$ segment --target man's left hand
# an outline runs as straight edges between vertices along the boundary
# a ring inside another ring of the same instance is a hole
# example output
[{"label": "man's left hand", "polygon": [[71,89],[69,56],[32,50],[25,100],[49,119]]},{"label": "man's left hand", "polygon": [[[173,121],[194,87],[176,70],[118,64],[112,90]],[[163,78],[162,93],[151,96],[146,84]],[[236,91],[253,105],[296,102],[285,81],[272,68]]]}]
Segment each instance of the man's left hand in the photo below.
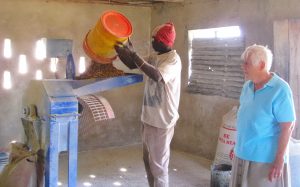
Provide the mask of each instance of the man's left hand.
[{"label": "man's left hand", "polygon": [[271,182],[275,179],[277,179],[281,177],[283,172],[284,160],[283,158],[277,159],[277,157],[273,163],[272,167],[270,169],[268,177],[270,182]]}]

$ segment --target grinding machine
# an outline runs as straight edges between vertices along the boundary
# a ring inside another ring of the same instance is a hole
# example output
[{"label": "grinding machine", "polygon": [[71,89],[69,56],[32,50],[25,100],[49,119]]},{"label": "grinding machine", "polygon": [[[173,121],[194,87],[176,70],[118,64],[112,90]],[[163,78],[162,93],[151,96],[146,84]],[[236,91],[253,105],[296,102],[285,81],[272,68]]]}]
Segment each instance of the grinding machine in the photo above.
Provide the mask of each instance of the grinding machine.
[{"label": "grinding machine", "polygon": [[[78,135],[79,115],[81,115],[79,111],[79,100],[86,103],[80,106],[86,107],[89,106],[93,114],[95,120],[102,120],[114,117],[113,113],[109,104],[104,98],[96,98],[91,94],[109,90],[115,88],[135,84],[143,81],[143,76],[140,74],[126,74],[122,76],[106,78],[97,78],[82,80],[54,79],[32,80],[25,91],[22,104],[24,116],[22,118],[22,122],[25,132],[27,138],[26,143],[32,152],[38,153],[40,158],[44,158],[44,169],[39,170],[46,173],[42,180],[46,187],[52,187],[57,186],[59,175],[59,156],[60,152],[68,152],[68,187],[76,187],[77,171]],[[66,51],[71,49],[71,45],[66,41],[59,40],[55,42],[52,41],[51,45],[47,46],[47,51],[49,55],[58,56],[58,52],[62,56],[66,55]],[[54,52],[48,51],[48,48],[54,50]]]}]

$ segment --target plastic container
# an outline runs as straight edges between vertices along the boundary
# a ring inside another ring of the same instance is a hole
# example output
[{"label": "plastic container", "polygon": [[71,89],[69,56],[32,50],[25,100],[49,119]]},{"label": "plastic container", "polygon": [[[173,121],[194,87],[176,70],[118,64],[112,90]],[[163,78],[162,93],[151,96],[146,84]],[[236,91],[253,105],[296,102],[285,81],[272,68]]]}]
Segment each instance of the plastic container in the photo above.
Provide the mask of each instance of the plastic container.
[{"label": "plastic container", "polygon": [[4,167],[8,164],[9,160],[9,153],[7,152],[0,152],[0,175]]},{"label": "plastic container", "polygon": [[74,80],[75,78],[75,74],[76,74],[75,70],[75,66],[74,59],[72,53],[69,53],[67,56],[66,71],[66,77],[67,79],[71,79]]},{"label": "plastic container", "polygon": [[122,43],[126,42],[132,33],[132,26],[129,20],[125,16],[118,12],[114,11],[105,11],[98,21],[96,25],[93,29],[88,32],[83,43],[83,48],[85,52],[90,58],[99,63],[105,64],[110,63],[115,59],[116,59],[117,55],[115,51],[114,46],[117,42],[122,42]]},{"label": "plastic container", "polygon": [[232,166],[231,165],[223,164],[219,164],[217,165],[212,165],[211,168],[211,178],[210,187],[229,187]]},{"label": "plastic container", "polygon": [[291,138],[291,140],[289,146],[289,158],[291,173],[291,187],[300,187],[300,179],[299,175],[300,171],[300,140],[298,140]]}]

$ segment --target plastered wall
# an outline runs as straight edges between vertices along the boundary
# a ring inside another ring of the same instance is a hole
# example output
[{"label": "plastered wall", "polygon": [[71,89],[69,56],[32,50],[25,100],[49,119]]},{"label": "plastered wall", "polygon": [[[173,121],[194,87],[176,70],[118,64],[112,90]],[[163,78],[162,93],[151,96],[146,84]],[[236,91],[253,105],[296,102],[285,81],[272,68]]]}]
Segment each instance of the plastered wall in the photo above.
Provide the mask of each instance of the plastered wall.
[{"label": "plastered wall", "polygon": [[273,46],[273,20],[300,18],[300,2],[296,0],[202,0],[187,0],[182,5],[167,5],[154,7],[152,13],[152,28],[156,25],[165,22],[170,21],[174,22],[177,32],[177,38],[175,46],[181,57],[183,62],[182,81],[182,93],[180,107],[180,119],[176,128],[172,146],[177,149],[194,153],[210,159],[214,158],[218,135],[219,127],[222,122],[222,116],[233,107],[232,106],[238,104],[238,101],[221,97],[213,96],[205,96],[198,94],[191,94],[186,91],[188,80],[188,40],[187,31],[190,29],[199,29],[220,27],[238,25],[240,26],[245,37],[246,45],[257,44],[268,45],[272,50]]},{"label": "plastered wall", "polygon": [[[171,21],[176,25],[177,37],[175,47],[182,59],[183,64],[182,77],[182,90],[180,106],[180,119],[176,128],[172,147],[178,149],[190,152],[213,160],[216,147],[219,127],[222,121],[222,116],[234,106],[239,101],[216,96],[205,96],[198,94],[191,94],[186,91],[188,79],[188,49],[187,30],[196,29],[237,25],[241,26],[247,45],[255,43],[266,45],[273,49],[273,20],[300,18],[300,2],[296,0],[186,0],[184,4],[158,5],[152,8],[144,7],[117,6],[98,4],[72,3],[35,0],[27,0],[25,4],[22,0],[0,0],[0,41],[7,37],[12,39],[14,50],[13,59],[9,61],[4,60],[0,54],[0,70],[1,76],[4,69],[11,69],[15,75],[13,79],[14,83],[12,91],[0,89],[0,147],[5,147],[13,139],[20,140],[22,132],[20,117],[22,115],[21,102],[22,93],[30,79],[34,78],[34,70],[39,68],[47,72],[49,64],[41,64],[33,59],[33,48],[36,40],[42,37],[73,39],[75,43],[74,50],[75,59],[84,54],[81,47],[81,43],[86,33],[96,22],[99,16],[104,10],[111,9],[121,11],[132,21],[134,32],[132,39],[137,51],[143,55],[147,54],[150,47],[149,42],[151,29],[158,24]],[[104,133],[92,136],[80,142],[80,147],[86,150],[104,146],[118,146],[140,142],[139,129],[139,119],[142,101],[143,84],[123,88],[119,88],[108,92],[101,93],[110,103],[115,111],[117,118],[111,121],[102,123],[103,129],[108,130],[115,133]],[[25,76],[17,74],[17,56],[20,52],[28,55],[30,72]],[[127,71],[120,63],[116,62],[116,66]],[[53,76],[46,72],[46,78]]]},{"label": "plastered wall", "polygon": [[[10,70],[13,78],[13,87],[10,91],[2,89],[2,83],[0,89],[0,148],[7,147],[11,140],[21,141],[23,132],[22,124],[20,119],[22,115],[22,95],[29,81],[34,78],[35,71],[39,69],[43,70],[44,78],[54,78],[54,75],[49,72],[49,60],[42,62],[36,61],[34,57],[34,52],[35,42],[42,37],[64,39],[72,39],[74,47],[73,52],[74,58],[77,64],[80,56],[85,56],[82,47],[82,42],[89,29],[93,28],[101,14],[107,10],[114,10],[122,12],[132,22],[133,30],[132,40],[139,52],[144,55],[148,54],[149,48],[151,9],[147,7],[117,6],[93,3],[94,4],[51,1],[35,0],[0,0],[0,48],[1,52],[0,59],[0,73],[2,82],[2,75],[4,70]],[[138,120],[140,115],[143,89],[143,83],[125,88],[120,88],[102,93],[111,104],[115,112],[116,118],[110,121],[99,124],[100,128],[103,128],[104,132],[98,136],[94,135],[80,142],[80,149],[86,149],[104,146],[117,146],[136,143],[140,141]],[[9,60],[5,60],[2,54],[4,37],[12,39],[13,53],[13,57]],[[18,54],[23,54],[27,55],[29,70],[28,74],[24,75],[18,74]],[[127,72],[130,71],[118,61],[114,61],[115,66]],[[59,65],[60,71],[64,73],[64,66]]]}]

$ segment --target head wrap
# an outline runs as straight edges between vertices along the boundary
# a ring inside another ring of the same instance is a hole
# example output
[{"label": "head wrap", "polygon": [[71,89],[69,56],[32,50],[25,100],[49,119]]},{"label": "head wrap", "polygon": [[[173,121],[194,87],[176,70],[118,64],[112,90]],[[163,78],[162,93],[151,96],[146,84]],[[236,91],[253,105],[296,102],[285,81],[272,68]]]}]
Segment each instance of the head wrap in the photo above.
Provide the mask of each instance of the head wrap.
[{"label": "head wrap", "polygon": [[152,33],[152,36],[157,40],[161,42],[167,46],[170,47],[172,47],[174,43],[176,36],[175,28],[174,27],[173,23],[166,23],[161,25],[160,25],[155,28]]}]

